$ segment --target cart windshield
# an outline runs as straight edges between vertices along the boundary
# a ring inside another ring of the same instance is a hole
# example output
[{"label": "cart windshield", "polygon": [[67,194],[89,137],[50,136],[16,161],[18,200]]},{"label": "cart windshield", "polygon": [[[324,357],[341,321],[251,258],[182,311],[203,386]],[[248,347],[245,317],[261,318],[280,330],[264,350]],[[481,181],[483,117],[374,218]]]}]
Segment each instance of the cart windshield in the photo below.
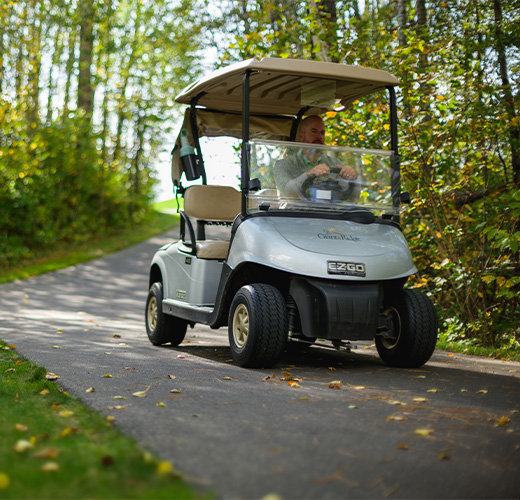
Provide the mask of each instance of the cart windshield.
[{"label": "cart windshield", "polygon": [[[334,146],[267,140],[251,140],[250,176],[259,189],[249,192],[247,205],[249,213],[261,210],[328,211],[346,211],[362,207],[379,215],[384,213],[398,215],[393,204],[391,184],[392,172],[392,152],[385,150],[362,149]],[[319,176],[307,175],[308,171],[317,165],[325,165],[329,167],[329,174]]]}]

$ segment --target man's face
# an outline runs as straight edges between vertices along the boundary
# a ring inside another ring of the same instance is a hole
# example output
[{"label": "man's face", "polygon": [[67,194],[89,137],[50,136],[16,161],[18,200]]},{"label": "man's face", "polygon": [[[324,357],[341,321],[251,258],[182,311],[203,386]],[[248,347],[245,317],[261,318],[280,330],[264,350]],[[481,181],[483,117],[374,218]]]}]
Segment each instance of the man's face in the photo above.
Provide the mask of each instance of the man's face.
[{"label": "man's face", "polygon": [[306,143],[317,144],[325,144],[325,127],[324,123],[321,119],[317,118],[313,118],[306,121],[300,131],[299,136],[300,142]]}]

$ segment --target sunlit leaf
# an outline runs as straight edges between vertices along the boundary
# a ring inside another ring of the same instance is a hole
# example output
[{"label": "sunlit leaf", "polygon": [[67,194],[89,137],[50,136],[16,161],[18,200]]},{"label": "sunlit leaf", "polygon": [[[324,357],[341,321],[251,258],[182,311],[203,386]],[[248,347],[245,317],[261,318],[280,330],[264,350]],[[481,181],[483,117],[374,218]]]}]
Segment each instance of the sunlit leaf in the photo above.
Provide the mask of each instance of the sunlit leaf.
[{"label": "sunlit leaf", "polygon": [[343,385],[342,381],[336,380],[338,381],[331,381],[328,386],[331,389],[341,389],[341,388]]},{"label": "sunlit leaf", "polygon": [[289,380],[291,381],[288,381],[288,385],[294,388],[298,388],[301,387],[299,383],[293,380]]},{"label": "sunlit leaf", "polygon": [[173,470],[173,465],[171,462],[167,461],[160,461],[157,465],[157,473],[163,475],[169,474],[174,471]]},{"label": "sunlit leaf", "polygon": [[5,473],[4,472],[0,472],[0,491],[2,491],[8,489],[11,483],[10,477]]},{"label": "sunlit leaf", "polygon": [[391,415],[387,417],[388,422],[389,421],[405,421],[406,419],[407,418],[402,415]]},{"label": "sunlit leaf", "polygon": [[61,377],[59,375],[49,372],[48,372],[45,377],[45,379],[51,381],[57,380]]},{"label": "sunlit leaf", "polygon": [[57,458],[58,454],[58,449],[54,447],[50,447],[42,450],[38,452],[33,455],[33,458],[43,459],[54,460]]},{"label": "sunlit leaf", "polygon": [[69,417],[73,415],[73,412],[69,410],[63,410],[59,412],[59,416],[65,418]]},{"label": "sunlit leaf", "polygon": [[107,373],[105,373],[103,377],[106,378],[113,378],[111,374]]},{"label": "sunlit leaf", "polygon": [[166,405],[162,402],[158,402],[156,405],[159,407],[166,407]]},{"label": "sunlit leaf", "polygon": [[413,398],[413,401],[416,402],[427,402],[428,400],[427,398],[421,397],[417,397]]},{"label": "sunlit leaf", "polygon": [[24,432],[28,430],[28,427],[25,425],[17,423],[16,425],[15,423],[15,428],[17,431]]},{"label": "sunlit leaf", "polygon": [[84,392],[89,393],[95,392],[95,388],[93,387],[89,387],[91,388],[85,389],[87,390]]},{"label": "sunlit leaf", "polygon": [[138,397],[141,398],[146,397],[147,393],[151,386],[151,383],[145,390],[136,392],[132,394],[134,397]]},{"label": "sunlit leaf", "polygon": [[505,427],[506,426],[510,423],[510,417],[508,416],[504,416],[500,418],[497,423],[497,426]]},{"label": "sunlit leaf", "polygon": [[434,433],[434,429],[420,428],[414,431],[415,434],[423,436],[428,436]]},{"label": "sunlit leaf", "polygon": [[109,407],[109,409],[120,410],[122,410],[126,408],[126,406],[122,405],[117,405]]},{"label": "sunlit leaf", "polygon": [[59,464],[55,462],[46,462],[41,468],[42,471],[47,472],[54,472],[59,470]]},{"label": "sunlit leaf", "polygon": [[15,444],[13,448],[14,452],[21,453],[30,449],[33,448],[33,444],[30,441],[26,440],[18,440]]}]

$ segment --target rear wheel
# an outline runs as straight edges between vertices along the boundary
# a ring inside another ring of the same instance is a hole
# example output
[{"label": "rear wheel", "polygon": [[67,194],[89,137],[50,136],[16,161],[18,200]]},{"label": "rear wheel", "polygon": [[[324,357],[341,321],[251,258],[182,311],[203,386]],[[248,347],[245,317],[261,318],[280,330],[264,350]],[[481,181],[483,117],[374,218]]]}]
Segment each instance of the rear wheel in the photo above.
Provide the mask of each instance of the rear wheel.
[{"label": "rear wheel", "polygon": [[179,345],[184,339],[187,329],[187,322],[179,318],[164,314],[162,310],[163,290],[161,282],[155,282],[150,289],[146,303],[145,316],[146,329],[150,342],[154,345],[162,345],[170,342],[174,346]]},{"label": "rear wheel", "polygon": [[388,365],[398,367],[419,367],[426,363],[430,358],[435,348],[438,333],[437,316],[433,303],[425,294],[416,290],[403,290],[385,302],[383,315],[387,317],[387,322],[390,326],[390,333],[386,336],[377,336],[375,341],[378,352],[382,360]]},{"label": "rear wheel", "polygon": [[285,302],[279,290],[271,285],[261,284],[252,284],[240,288],[233,299],[229,314],[228,329],[231,352],[233,359],[243,367],[270,367],[277,363],[283,353],[287,341],[288,329],[288,316]]}]

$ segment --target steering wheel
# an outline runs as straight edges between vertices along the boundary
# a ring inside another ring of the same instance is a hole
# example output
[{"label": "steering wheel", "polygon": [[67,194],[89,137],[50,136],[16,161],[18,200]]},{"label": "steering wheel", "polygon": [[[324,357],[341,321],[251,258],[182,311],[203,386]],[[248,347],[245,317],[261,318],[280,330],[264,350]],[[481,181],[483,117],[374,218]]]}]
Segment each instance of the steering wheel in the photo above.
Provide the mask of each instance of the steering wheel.
[{"label": "steering wheel", "polygon": [[[336,174],[336,178],[323,180],[321,176],[317,176],[314,174],[310,174],[303,183],[301,189],[301,194],[303,198],[309,201],[313,201],[311,194],[311,187],[320,187],[324,190],[327,190],[339,194],[340,200],[345,200],[349,198],[353,192],[354,188],[354,182],[343,179],[339,176],[341,169],[336,167],[330,167],[330,173]],[[348,187],[344,187],[346,186],[339,181],[345,181],[348,183]]]}]

